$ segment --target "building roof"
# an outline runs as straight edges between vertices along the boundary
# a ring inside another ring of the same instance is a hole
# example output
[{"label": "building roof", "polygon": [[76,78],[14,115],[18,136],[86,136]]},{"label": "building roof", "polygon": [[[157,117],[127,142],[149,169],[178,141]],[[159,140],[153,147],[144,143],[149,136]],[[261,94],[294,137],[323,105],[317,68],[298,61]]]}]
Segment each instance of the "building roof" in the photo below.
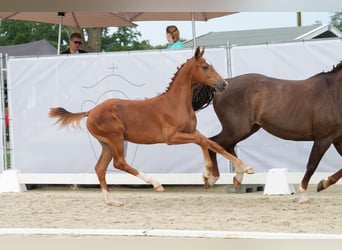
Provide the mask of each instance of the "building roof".
[{"label": "building roof", "polygon": [[0,53],[5,54],[3,55],[7,54],[10,56],[19,56],[46,55],[50,55],[57,54],[57,52],[56,48],[51,45],[47,40],[43,39],[44,40],[41,40],[29,43],[17,45],[4,46],[0,46]]},{"label": "building roof", "polygon": [[[287,42],[297,40],[308,40],[310,39],[321,38],[342,37],[342,33],[335,27],[329,24],[325,25],[318,25],[295,27],[274,28],[264,29],[247,30],[235,31],[213,32],[208,33],[203,35],[196,38],[196,45],[199,46],[211,47],[220,46],[225,46],[229,43],[231,45],[248,45],[259,44],[272,43]],[[186,47],[193,47],[193,40],[189,40],[184,43]]]}]

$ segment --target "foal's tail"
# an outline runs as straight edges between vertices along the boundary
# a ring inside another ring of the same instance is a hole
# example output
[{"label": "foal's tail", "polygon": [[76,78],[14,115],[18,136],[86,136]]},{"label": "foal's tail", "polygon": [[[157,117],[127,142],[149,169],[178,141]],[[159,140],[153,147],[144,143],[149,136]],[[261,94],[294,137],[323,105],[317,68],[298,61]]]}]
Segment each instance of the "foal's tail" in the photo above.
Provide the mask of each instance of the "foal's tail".
[{"label": "foal's tail", "polygon": [[80,128],[80,123],[81,119],[88,116],[88,112],[72,113],[68,111],[61,107],[57,107],[59,108],[51,108],[49,113],[49,117],[54,118],[58,118],[58,121],[57,119],[56,124],[60,123],[60,128],[66,127],[67,126],[71,124],[73,124],[74,127],[76,127]]}]

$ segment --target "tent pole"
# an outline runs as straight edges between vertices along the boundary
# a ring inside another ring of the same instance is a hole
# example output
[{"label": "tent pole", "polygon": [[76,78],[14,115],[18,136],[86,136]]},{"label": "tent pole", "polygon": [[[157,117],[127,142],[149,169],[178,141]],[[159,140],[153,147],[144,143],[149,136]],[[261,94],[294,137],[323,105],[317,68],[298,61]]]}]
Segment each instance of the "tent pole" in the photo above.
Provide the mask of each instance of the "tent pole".
[{"label": "tent pole", "polygon": [[195,22],[195,13],[193,12],[191,12],[192,18],[192,25],[193,41],[193,48],[195,49],[197,45],[196,44],[196,37]]},{"label": "tent pole", "polygon": [[65,16],[65,12],[58,12],[59,22],[59,27],[58,38],[57,53],[59,56],[60,52],[61,39],[62,31],[62,25],[63,17]]},{"label": "tent pole", "polygon": [[8,148],[7,135],[7,131],[10,132],[7,130],[6,117],[6,111],[5,90],[4,75],[6,71],[7,73],[7,69],[5,68],[3,63],[7,63],[8,57],[7,53],[4,60],[3,56],[0,52],[0,86],[1,90],[0,94],[1,98],[1,115],[2,119],[1,121],[3,145],[2,144],[3,150],[3,166],[2,170],[4,171],[8,169],[7,154],[9,153]]}]

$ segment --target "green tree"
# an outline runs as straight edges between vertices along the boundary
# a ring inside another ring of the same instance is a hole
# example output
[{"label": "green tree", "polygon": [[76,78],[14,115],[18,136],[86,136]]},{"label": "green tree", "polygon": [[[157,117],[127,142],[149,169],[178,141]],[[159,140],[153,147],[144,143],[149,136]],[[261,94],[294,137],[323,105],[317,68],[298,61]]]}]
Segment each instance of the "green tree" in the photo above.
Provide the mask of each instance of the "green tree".
[{"label": "green tree", "polygon": [[102,51],[107,51],[105,52],[114,51],[121,51],[138,50],[151,49],[154,47],[150,45],[149,41],[145,40],[139,42],[139,38],[141,37],[141,33],[134,28],[124,27],[119,27],[116,32],[115,32],[110,35],[108,29],[104,29],[104,31],[102,37],[102,48],[101,46]]},{"label": "green tree", "polygon": [[[149,41],[144,40],[140,42],[141,33],[134,28],[119,27],[116,32],[109,34],[109,28],[93,28],[81,29],[74,27],[62,26],[61,47],[61,51],[65,50],[68,47],[70,34],[77,31],[83,35],[85,43],[81,47],[89,52],[97,52],[104,51],[106,52],[113,51],[138,50],[153,49],[154,47],[150,45]],[[43,39],[47,40],[57,49],[59,25],[17,20],[1,20],[0,25],[0,46],[14,45],[37,41]]]},{"label": "green tree", "polygon": [[335,14],[331,17],[331,21],[332,25],[336,27],[337,28],[342,31],[342,12],[335,12]]},{"label": "green tree", "polygon": [[[57,47],[58,39],[58,25],[42,23],[26,21],[16,20],[1,20],[0,27],[0,45],[2,46],[11,45],[15,45],[37,41],[43,39],[48,40],[53,46]],[[67,28],[63,27],[62,30],[62,40],[65,44],[68,40],[68,32]]]}]

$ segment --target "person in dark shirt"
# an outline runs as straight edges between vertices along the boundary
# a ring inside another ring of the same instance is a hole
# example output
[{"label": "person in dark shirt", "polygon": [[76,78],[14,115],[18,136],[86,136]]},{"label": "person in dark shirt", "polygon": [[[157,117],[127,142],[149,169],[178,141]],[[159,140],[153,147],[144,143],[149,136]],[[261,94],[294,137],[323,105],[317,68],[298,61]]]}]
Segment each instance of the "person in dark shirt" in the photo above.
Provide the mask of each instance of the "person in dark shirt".
[{"label": "person in dark shirt", "polygon": [[73,54],[84,53],[88,53],[84,50],[81,50],[80,47],[82,43],[82,37],[80,33],[72,33],[70,37],[69,44],[69,48],[63,52],[61,53],[64,54]]}]

